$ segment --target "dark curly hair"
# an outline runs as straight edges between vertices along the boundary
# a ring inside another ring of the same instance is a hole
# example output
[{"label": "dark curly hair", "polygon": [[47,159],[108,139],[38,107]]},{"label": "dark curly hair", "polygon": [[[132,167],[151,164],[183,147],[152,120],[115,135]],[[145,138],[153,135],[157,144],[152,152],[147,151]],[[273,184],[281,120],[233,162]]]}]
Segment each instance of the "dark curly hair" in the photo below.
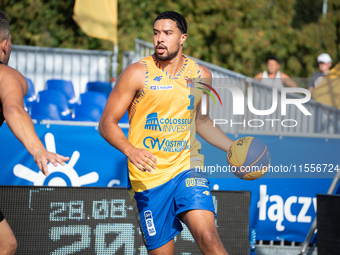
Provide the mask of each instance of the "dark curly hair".
[{"label": "dark curly hair", "polygon": [[176,12],[172,11],[167,11],[158,15],[154,22],[154,24],[157,20],[164,19],[170,19],[176,22],[177,26],[182,33],[183,34],[187,33],[187,23],[184,17],[180,14]]},{"label": "dark curly hair", "polygon": [[8,39],[9,33],[9,22],[7,18],[5,13],[1,11],[0,12],[0,42],[1,42],[6,39]]}]

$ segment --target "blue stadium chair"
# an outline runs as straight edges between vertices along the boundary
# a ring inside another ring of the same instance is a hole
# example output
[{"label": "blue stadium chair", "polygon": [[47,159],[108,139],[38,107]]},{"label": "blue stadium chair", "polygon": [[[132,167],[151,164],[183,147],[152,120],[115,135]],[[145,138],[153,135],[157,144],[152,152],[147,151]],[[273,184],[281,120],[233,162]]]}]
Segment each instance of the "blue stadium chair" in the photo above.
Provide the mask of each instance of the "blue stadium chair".
[{"label": "blue stadium chair", "polygon": [[101,106],[94,104],[79,104],[81,105],[76,105],[74,109],[74,115],[75,115],[73,119],[75,121],[86,121],[99,122],[100,119],[103,112],[103,110]]},{"label": "blue stadium chair", "polygon": [[99,92],[95,92],[89,91],[80,95],[80,100],[79,98],[80,104],[94,104],[100,106],[104,110],[107,100],[107,96],[103,93]]},{"label": "blue stadium chair", "polygon": [[69,106],[73,106],[78,103],[76,102],[78,101],[75,95],[73,84],[71,81],[61,80],[55,79],[51,79],[46,81],[46,89],[49,90],[56,90],[61,92],[64,93],[68,102]]},{"label": "blue stadium chair", "polygon": [[68,105],[67,100],[65,96],[62,92],[55,90],[43,90],[45,91],[40,91],[38,94],[37,102],[45,104],[55,104],[58,108],[59,113],[62,120],[70,120],[72,119],[72,115]]},{"label": "blue stadium chair", "polygon": [[88,91],[99,92],[103,93],[108,97],[111,92],[112,88],[112,86],[110,82],[104,82],[96,81],[94,82],[88,82],[86,86],[87,90]]},{"label": "blue stadium chair", "polygon": [[119,122],[120,123],[125,124],[129,124],[129,120],[127,110]]},{"label": "blue stadium chair", "polygon": [[27,82],[28,88],[28,90],[26,96],[25,95],[24,100],[25,108],[29,108],[29,106],[30,106],[32,102],[36,101],[36,98],[34,86],[32,80],[26,77],[25,77]]},{"label": "blue stadium chair", "polygon": [[32,119],[36,119],[39,123],[42,120],[61,120],[59,113],[58,108],[55,104],[50,104],[34,102],[31,105],[30,110],[30,114]]}]

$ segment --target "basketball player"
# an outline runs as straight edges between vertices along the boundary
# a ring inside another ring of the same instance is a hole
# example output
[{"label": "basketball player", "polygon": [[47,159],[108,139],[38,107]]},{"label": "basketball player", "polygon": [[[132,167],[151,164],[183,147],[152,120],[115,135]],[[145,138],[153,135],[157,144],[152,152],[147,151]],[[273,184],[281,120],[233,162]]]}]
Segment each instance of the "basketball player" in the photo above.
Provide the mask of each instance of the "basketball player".
[{"label": "basketball player", "polygon": [[[192,88],[191,78],[211,78],[210,71],[182,54],[183,45],[187,37],[187,23],[183,16],[175,12],[170,11],[160,14],[155,20],[153,30],[153,38],[155,49],[155,53],[128,67],[120,76],[108,99],[107,104],[99,124],[99,132],[110,144],[124,153],[128,157],[129,179],[129,191],[143,235],[144,242],[150,255],[163,254],[174,254],[174,238],[182,229],[180,220],[184,222],[188,227],[203,254],[227,254],[220,240],[215,226],[214,209],[211,193],[207,179],[193,174],[191,169],[203,166],[203,155],[199,154],[200,144],[195,138],[196,132],[204,139],[213,145],[225,151],[231,146],[232,142],[218,127],[214,127],[208,115],[201,115],[201,102],[202,90]],[[118,123],[128,108],[130,127],[127,140]]]},{"label": "basketball player", "polygon": [[262,83],[266,84],[272,87],[275,87],[279,89],[283,88],[284,86],[285,85],[289,87],[298,87],[298,85],[286,74],[279,71],[281,65],[279,59],[275,56],[269,56],[267,59],[267,71],[262,72],[257,74],[254,78]]},{"label": "basketball player", "polygon": [[[129,180],[129,191],[143,235],[144,242],[150,255],[165,254],[174,254],[174,238],[182,229],[180,220],[186,224],[203,254],[227,254],[220,240],[215,226],[214,209],[211,193],[207,179],[193,174],[191,169],[203,166],[203,155],[199,154],[200,144],[195,138],[196,132],[209,143],[227,152],[233,142],[218,127],[214,127],[209,115],[202,115],[200,102],[203,90],[192,88],[191,78],[211,78],[211,73],[207,68],[182,55],[183,45],[187,37],[187,23],[183,16],[175,12],[168,11],[159,15],[154,22],[153,33],[153,38],[155,53],[128,67],[120,76],[108,99],[107,104],[99,124],[99,132],[110,144],[124,153],[128,157]],[[117,124],[128,108],[130,127],[127,139]]]},{"label": "basketball player", "polygon": [[[50,162],[56,167],[58,162],[63,165],[70,158],[46,151],[35,132],[34,126],[30,117],[24,109],[23,99],[26,94],[28,89],[26,79],[17,71],[7,66],[9,60],[12,47],[11,39],[11,35],[9,31],[9,22],[4,13],[0,11],[0,127],[5,119],[6,122],[13,133],[25,147],[33,157],[39,168],[47,177],[48,175],[47,163]],[[6,220],[0,210],[0,254],[14,254],[17,247],[17,243],[14,235]]]}]

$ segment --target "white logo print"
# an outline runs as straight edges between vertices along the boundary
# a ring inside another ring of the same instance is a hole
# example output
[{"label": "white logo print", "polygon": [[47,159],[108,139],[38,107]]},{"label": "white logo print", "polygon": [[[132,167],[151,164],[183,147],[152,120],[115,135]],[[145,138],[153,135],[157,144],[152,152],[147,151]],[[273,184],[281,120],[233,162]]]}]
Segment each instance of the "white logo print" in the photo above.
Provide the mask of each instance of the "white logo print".
[{"label": "white logo print", "polygon": [[144,215],[145,219],[148,232],[149,236],[153,236],[156,235],[156,231],[155,226],[153,220],[152,212],[149,210],[148,210],[144,212]]},{"label": "white logo print", "polygon": [[[49,175],[47,178],[40,170],[38,173],[20,164],[15,165],[13,169],[14,175],[25,180],[33,182],[34,186],[71,186],[78,187],[89,184],[97,182],[99,178],[98,172],[93,172],[80,176],[76,172],[73,167],[77,162],[81,154],[77,151],[74,151],[71,158],[68,163],[63,166],[59,164],[56,168],[50,163],[48,163],[48,169]],[[51,152],[56,153],[55,140],[53,134],[47,133],[45,136],[46,149]]]}]

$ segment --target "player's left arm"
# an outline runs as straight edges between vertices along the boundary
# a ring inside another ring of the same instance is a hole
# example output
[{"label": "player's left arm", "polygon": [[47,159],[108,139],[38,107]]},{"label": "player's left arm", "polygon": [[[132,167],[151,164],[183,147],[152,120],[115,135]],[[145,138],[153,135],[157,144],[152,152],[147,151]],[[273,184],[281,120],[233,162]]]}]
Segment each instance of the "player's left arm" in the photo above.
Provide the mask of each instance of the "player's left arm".
[{"label": "player's left arm", "polygon": [[[198,135],[199,135],[206,141],[212,145],[222,150],[227,152],[233,142],[219,127],[213,123],[209,116],[209,97],[207,97],[207,114],[202,116],[201,109],[201,101],[197,104],[196,127],[196,131]],[[204,82],[207,82],[211,87],[211,78],[212,80],[211,72],[207,68],[203,66],[199,66],[199,67],[204,78]]]},{"label": "player's left arm", "polygon": [[7,71],[0,77],[0,100],[2,103],[4,116],[7,124],[10,129],[17,138],[25,147],[33,157],[40,170],[48,177],[48,170],[47,163],[50,162],[56,167],[58,162],[63,165],[65,161],[69,160],[69,157],[65,157],[61,155],[47,151],[40,140],[36,133],[31,119],[28,113],[24,109],[23,99],[27,92],[27,86],[25,78],[17,71],[9,67],[5,66],[3,68]]},{"label": "player's left arm", "polygon": [[286,86],[291,87],[298,87],[298,86],[295,81],[290,78],[291,77],[284,73],[281,73],[281,79],[283,79],[282,81]]}]

